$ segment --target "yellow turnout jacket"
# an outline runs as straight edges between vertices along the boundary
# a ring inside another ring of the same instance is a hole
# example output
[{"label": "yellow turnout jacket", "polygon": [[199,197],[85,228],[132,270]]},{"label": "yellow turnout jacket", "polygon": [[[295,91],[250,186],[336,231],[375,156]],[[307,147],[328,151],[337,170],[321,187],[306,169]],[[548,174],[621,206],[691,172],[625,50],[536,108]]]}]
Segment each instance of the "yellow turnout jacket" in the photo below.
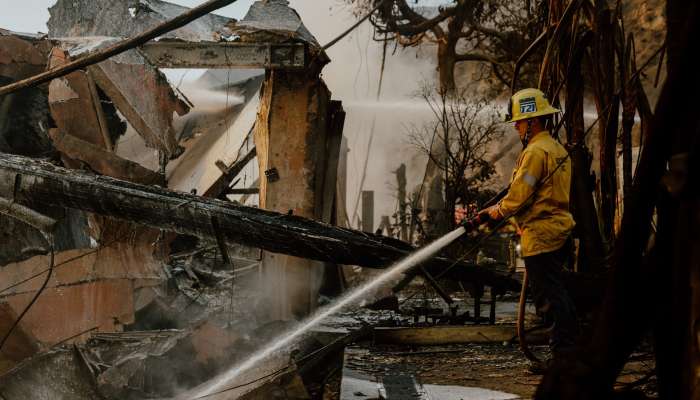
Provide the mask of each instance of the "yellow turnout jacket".
[{"label": "yellow turnout jacket", "polygon": [[[534,135],[520,155],[513,175],[508,193],[499,203],[499,211],[505,218],[513,216],[521,231],[521,255],[526,257],[557,250],[563,246],[575,224],[569,209],[571,174],[571,162],[567,155],[567,151],[545,130]],[[531,199],[530,196],[540,184],[540,189]],[[560,161],[562,165],[556,169]],[[547,178],[553,172],[552,176]]]}]

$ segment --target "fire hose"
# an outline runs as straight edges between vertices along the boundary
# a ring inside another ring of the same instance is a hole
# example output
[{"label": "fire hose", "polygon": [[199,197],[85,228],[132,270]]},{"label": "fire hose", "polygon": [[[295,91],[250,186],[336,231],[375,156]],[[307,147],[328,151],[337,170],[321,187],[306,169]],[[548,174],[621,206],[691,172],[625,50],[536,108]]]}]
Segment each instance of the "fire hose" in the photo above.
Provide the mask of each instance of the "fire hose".
[{"label": "fire hose", "polygon": [[[525,309],[528,283],[528,277],[527,270],[525,270],[523,277],[518,306],[518,313],[516,321],[516,329],[520,350],[525,356],[529,360],[535,363],[541,363],[539,359],[530,349],[527,343],[524,322]],[[482,225],[487,224],[496,231],[502,224],[496,224],[500,221],[493,221],[488,213],[483,212],[471,219],[465,219],[461,224],[467,233],[472,232]]]}]

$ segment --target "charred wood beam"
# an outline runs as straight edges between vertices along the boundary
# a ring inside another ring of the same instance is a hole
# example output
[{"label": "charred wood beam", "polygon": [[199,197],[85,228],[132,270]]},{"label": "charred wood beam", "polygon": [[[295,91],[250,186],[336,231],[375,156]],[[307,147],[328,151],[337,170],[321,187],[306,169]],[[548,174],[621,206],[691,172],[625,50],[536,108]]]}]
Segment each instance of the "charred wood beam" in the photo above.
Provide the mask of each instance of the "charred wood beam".
[{"label": "charred wood beam", "polygon": [[0,96],[44,83],[105,60],[146,43],[171,31],[178,29],[199,18],[209,13],[233,3],[238,0],[209,0],[201,5],[150,29],[132,38],[121,41],[105,49],[66,64],[62,66],[0,88]]},{"label": "charred wood beam", "polygon": [[259,188],[255,187],[251,188],[230,188],[226,190],[223,194],[226,195],[244,195],[259,194]]},{"label": "charred wood beam", "polygon": [[51,233],[56,225],[56,220],[41,214],[27,207],[2,197],[0,197],[0,213],[7,215],[23,222],[37,229],[43,233]]},{"label": "charred wood beam", "polygon": [[306,45],[299,43],[273,44],[269,43],[248,43],[214,42],[209,43],[199,42],[167,42],[159,41],[145,44],[139,48],[142,55],[152,64],[160,68],[205,68],[212,69],[235,68],[286,69],[304,69],[307,65],[307,54]]},{"label": "charred wood beam", "polygon": [[137,163],[118,156],[113,152],[52,127],[49,131],[49,136],[52,140],[56,148],[64,155],[74,160],[79,160],[91,169],[99,174],[111,176],[116,178],[144,184],[162,184],[165,180],[163,176],[144,167]]},{"label": "charred wood beam", "polygon": [[[14,194],[16,200],[27,205],[50,205],[78,209],[182,234],[212,239],[220,238],[229,243],[238,243],[278,253],[333,263],[378,268],[384,268],[401,259],[414,250],[412,246],[402,241],[334,226],[292,215],[287,215],[189,194],[170,191],[161,187],[147,186],[63,168],[41,161],[19,156],[0,154],[0,195]],[[448,278],[477,282],[507,290],[519,291],[519,283],[511,278],[471,264],[463,263],[451,269]],[[436,257],[422,265],[433,275],[439,274],[453,263],[450,259]]]},{"label": "charred wood beam", "polygon": [[220,166],[222,171],[222,175],[204,194],[205,197],[213,197],[217,198],[222,195],[241,171],[245,168],[245,166],[257,156],[257,152],[256,148],[252,148],[242,159],[237,161],[229,169],[224,165]]}]

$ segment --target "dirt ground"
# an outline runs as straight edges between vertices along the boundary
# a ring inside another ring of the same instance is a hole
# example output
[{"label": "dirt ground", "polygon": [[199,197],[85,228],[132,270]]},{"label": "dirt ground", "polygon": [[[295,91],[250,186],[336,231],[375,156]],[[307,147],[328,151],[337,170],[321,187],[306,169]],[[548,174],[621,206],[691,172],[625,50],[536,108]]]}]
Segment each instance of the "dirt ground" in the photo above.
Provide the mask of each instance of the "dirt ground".
[{"label": "dirt ground", "polygon": [[[374,345],[367,343],[347,348],[343,375],[348,376],[347,370],[374,378],[380,383],[388,376],[404,375],[414,377],[415,381],[423,385],[437,385],[456,386],[487,389],[517,395],[519,399],[531,399],[542,376],[531,373],[528,369],[528,362],[515,346],[473,344],[421,347]],[[634,355],[619,378],[618,385],[620,389],[633,382],[642,381],[635,387],[651,398],[656,398],[655,378],[644,379],[653,368],[653,360],[650,354],[641,352]],[[337,374],[329,384],[323,400],[369,399],[374,397],[364,393],[354,393],[355,397],[341,396],[341,375]],[[532,349],[540,357],[548,356],[547,346],[536,346]]]}]

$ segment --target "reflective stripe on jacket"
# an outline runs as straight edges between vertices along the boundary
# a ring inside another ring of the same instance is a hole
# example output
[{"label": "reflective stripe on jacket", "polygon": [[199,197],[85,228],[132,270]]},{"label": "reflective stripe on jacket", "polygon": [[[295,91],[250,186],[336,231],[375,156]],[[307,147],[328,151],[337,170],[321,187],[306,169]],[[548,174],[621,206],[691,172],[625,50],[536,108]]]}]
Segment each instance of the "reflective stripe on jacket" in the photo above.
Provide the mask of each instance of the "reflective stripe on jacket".
[{"label": "reflective stripe on jacket", "polygon": [[[521,253],[523,257],[532,256],[557,250],[564,245],[575,224],[572,216],[569,211],[569,203],[571,176],[571,162],[567,155],[567,151],[545,131],[535,134],[519,157],[508,194],[499,202],[499,212],[506,217],[512,216],[526,202],[532,205],[523,207],[514,217],[521,230]],[[553,171],[553,175],[543,183],[538,192],[530,199],[533,192],[543,179],[549,176]],[[560,161],[563,165],[556,169]]]}]

